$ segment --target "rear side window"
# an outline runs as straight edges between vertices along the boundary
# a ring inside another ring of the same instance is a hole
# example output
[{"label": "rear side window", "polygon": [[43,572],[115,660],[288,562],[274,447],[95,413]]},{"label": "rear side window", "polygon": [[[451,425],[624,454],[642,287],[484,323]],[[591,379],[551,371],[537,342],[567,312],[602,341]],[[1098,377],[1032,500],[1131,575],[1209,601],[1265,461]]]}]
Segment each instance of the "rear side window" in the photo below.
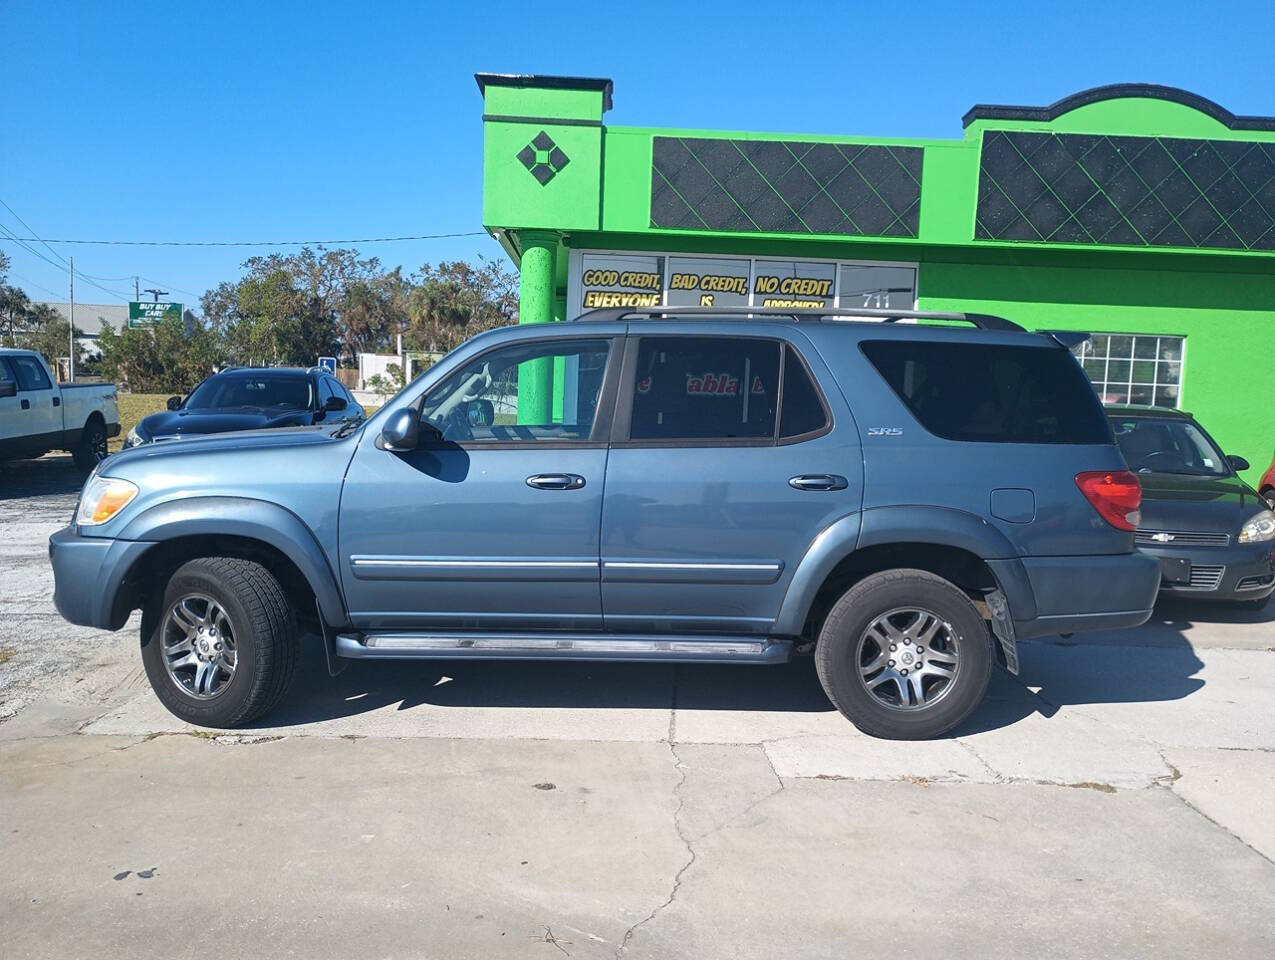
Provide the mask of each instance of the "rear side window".
[{"label": "rear side window", "polygon": [[863,342],[862,351],[925,429],[945,439],[973,442],[1101,444],[1113,442],[1102,408],[1091,386],[1073,357],[1066,350],[1037,347],[890,340]]},{"label": "rear side window", "polygon": [[643,337],[639,344],[630,433],[630,440],[774,440],[780,360],[778,341],[728,337]]},{"label": "rear side window", "polygon": [[8,359],[16,375],[19,390],[27,391],[51,389],[51,383],[41,364],[32,357],[24,355],[12,355]]}]

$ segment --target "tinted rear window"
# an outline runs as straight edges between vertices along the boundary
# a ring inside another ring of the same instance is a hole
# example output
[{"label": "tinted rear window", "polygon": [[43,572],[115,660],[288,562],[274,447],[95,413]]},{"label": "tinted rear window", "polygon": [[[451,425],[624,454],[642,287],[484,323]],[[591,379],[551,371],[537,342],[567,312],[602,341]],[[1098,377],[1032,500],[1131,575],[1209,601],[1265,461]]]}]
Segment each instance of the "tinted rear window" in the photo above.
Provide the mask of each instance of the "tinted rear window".
[{"label": "tinted rear window", "polygon": [[862,343],[863,352],[922,425],[931,432],[946,439],[974,442],[1104,444],[1113,442],[1103,410],[1089,382],[1067,350],[1035,347],[911,341],[870,341]]}]

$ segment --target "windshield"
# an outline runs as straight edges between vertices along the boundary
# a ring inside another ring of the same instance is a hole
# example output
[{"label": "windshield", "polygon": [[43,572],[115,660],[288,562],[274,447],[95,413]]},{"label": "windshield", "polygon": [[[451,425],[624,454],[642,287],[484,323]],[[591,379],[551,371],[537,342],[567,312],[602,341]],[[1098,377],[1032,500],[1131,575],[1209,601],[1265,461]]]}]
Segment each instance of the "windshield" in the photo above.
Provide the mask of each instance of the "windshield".
[{"label": "windshield", "polygon": [[207,410],[246,407],[305,410],[312,407],[312,388],[309,379],[300,377],[234,375],[212,377],[196,388],[184,405],[187,410]]},{"label": "windshield", "polygon": [[1130,468],[1141,473],[1158,473],[1199,476],[1225,476],[1230,474],[1229,464],[1208,436],[1194,424],[1188,421],[1157,418],[1124,418],[1112,417],[1112,424],[1117,442]]}]

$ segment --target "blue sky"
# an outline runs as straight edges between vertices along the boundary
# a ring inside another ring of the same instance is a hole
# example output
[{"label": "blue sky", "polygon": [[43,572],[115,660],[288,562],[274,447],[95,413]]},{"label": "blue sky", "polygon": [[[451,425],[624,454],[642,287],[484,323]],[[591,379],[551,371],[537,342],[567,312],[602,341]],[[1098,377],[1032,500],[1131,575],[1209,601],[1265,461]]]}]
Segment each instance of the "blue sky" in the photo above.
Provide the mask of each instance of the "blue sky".
[{"label": "blue sky", "polygon": [[[0,197],[42,237],[103,239],[288,240],[463,232],[481,230],[481,100],[472,76],[478,70],[608,76],[616,82],[609,123],[901,137],[960,137],[962,114],[975,102],[1045,104],[1089,86],[1126,80],[1187,87],[1240,114],[1275,114],[1275,70],[1271,57],[1275,2],[1189,2],[801,3],[481,3],[72,3],[5,0],[0,5]],[[215,282],[236,277],[243,259],[266,248],[168,248],[53,245],[119,297],[77,280],[77,302],[116,302],[132,293],[133,274],[161,283],[188,304]],[[486,236],[363,246],[361,252],[411,269],[442,259],[502,255]],[[67,272],[0,238],[12,259],[11,278],[35,299],[65,298]],[[0,206],[0,225],[27,235],[11,213]]]}]

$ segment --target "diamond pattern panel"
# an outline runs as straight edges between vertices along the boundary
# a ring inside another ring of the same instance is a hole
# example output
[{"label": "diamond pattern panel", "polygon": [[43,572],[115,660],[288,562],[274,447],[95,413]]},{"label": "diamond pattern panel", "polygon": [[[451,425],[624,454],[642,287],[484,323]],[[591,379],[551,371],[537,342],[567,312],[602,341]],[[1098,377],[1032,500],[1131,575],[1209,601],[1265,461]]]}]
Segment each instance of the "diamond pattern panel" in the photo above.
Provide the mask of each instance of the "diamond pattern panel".
[{"label": "diamond pattern panel", "polygon": [[987,132],[982,148],[975,238],[1004,241],[1275,250],[1275,143],[1002,131]]},{"label": "diamond pattern panel", "polygon": [[653,228],[713,230],[717,231],[878,236],[918,238],[923,149],[915,147],[695,138],[655,137],[653,147],[650,223]]}]

